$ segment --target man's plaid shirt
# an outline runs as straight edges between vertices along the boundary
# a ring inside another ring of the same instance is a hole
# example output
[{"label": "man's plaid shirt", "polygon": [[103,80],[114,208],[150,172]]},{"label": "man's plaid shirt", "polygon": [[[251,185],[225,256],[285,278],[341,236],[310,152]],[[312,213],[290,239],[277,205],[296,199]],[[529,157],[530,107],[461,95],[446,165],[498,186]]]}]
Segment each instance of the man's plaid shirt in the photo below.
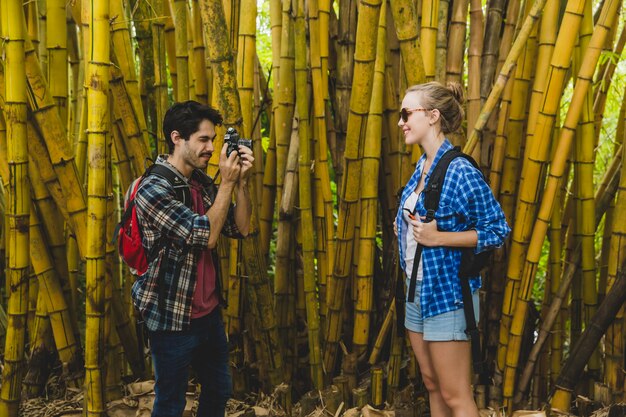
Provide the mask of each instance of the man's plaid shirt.
[{"label": "man's plaid shirt", "polygon": [[[210,227],[208,216],[196,213],[177,200],[174,190],[167,180],[155,175],[151,175],[144,179],[139,187],[135,196],[136,209],[144,248],[148,254],[157,242],[165,243],[150,262],[147,271],[137,279],[132,288],[132,297],[135,306],[139,311],[149,331],[179,331],[188,328],[190,321],[193,295],[196,283],[198,257],[202,250],[208,250]],[[230,237],[242,237],[234,221],[234,206],[231,205],[222,233]],[[218,188],[211,182],[202,191],[205,210],[212,206]],[[182,179],[187,180],[161,156],[156,161],[175,171]],[[201,177],[203,173],[196,171],[191,175]],[[162,295],[163,305],[159,305],[159,291]]]},{"label": "man's plaid shirt", "polygon": [[[440,204],[435,216],[439,230],[455,232],[470,230],[476,230],[478,237],[476,253],[501,246],[510,231],[500,205],[495,199],[489,187],[485,182],[481,173],[473,167],[471,163],[464,158],[455,158],[450,164],[442,187]],[[460,281],[458,274],[461,258],[461,250],[450,247],[424,247],[422,252],[423,274],[420,302],[424,318],[463,308]],[[410,228],[403,215],[402,210],[407,199],[416,188],[420,180],[425,159],[424,154],[418,162],[415,171],[403,191],[396,219],[401,267],[405,269],[405,256],[406,234],[410,232]],[[432,165],[425,178],[426,185],[435,166],[444,153],[453,147],[447,138],[438,150]],[[424,197],[422,192],[417,201],[415,209],[419,216],[425,216]],[[480,276],[469,280],[472,292],[481,286]]]}]

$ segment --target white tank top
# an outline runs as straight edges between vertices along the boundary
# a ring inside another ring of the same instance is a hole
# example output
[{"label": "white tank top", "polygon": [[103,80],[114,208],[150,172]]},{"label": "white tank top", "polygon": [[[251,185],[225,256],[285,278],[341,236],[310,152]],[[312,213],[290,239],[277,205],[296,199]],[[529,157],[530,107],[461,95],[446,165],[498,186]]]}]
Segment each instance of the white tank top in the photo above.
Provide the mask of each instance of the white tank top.
[{"label": "white tank top", "polygon": [[[418,193],[412,192],[405,202],[404,208],[408,210],[403,210],[403,215],[404,219],[407,224],[407,230],[405,239],[405,272],[408,278],[411,277],[414,261],[415,252],[417,247],[417,243],[414,238],[413,233],[413,228],[410,223],[409,212],[413,212],[418,198]],[[420,260],[417,273],[417,281],[421,281],[423,276],[423,264]]]}]

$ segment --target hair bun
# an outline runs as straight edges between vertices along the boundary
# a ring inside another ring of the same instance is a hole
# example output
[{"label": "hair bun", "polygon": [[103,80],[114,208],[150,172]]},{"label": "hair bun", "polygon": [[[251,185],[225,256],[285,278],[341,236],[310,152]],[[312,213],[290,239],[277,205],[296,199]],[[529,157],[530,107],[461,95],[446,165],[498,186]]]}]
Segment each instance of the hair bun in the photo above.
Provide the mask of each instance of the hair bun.
[{"label": "hair bun", "polygon": [[463,104],[465,100],[463,88],[460,83],[456,82],[448,82],[447,85],[447,89],[451,92],[453,96],[459,104]]}]

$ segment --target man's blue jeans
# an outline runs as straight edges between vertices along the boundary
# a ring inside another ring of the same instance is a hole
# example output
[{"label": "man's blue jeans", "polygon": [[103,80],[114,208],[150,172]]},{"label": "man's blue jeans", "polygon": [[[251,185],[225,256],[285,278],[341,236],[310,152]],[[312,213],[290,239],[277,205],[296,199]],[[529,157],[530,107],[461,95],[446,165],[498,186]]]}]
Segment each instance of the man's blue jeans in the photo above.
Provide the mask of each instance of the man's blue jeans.
[{"label": "man's blue jeans", "polygon": [[165,331],[150,332],[150,343],[156,382],[155,387],[156,396],[151,417],[181,417],[186,403],[185,395],[188,385],[189,369],[192,365],[201,385],[197,417],[224,417],[226,401],[232,396],[232,381],[228,365],[228,346],[219,307],[208,315],[192,320],[190,328],[184,331],[169,332]]}]

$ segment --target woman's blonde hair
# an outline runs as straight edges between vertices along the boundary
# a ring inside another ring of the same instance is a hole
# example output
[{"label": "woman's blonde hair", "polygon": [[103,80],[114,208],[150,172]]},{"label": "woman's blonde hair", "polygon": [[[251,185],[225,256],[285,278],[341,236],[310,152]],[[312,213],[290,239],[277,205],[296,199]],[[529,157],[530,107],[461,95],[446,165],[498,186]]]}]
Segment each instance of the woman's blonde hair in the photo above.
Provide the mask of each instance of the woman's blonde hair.
[{"label": "woman's blonde hair", "polygon": [[441,128],[443,133],[447,134],[455,132],[460,128],[464,115],[463,105],[464,97],[462,86],[456,82],[450,82],[445,86],[438,82],[427,82],[429,83],[420,84],[409,87],[405,93],[421,93],[421,105],[429,110],[436,109],[440,111]]}]

